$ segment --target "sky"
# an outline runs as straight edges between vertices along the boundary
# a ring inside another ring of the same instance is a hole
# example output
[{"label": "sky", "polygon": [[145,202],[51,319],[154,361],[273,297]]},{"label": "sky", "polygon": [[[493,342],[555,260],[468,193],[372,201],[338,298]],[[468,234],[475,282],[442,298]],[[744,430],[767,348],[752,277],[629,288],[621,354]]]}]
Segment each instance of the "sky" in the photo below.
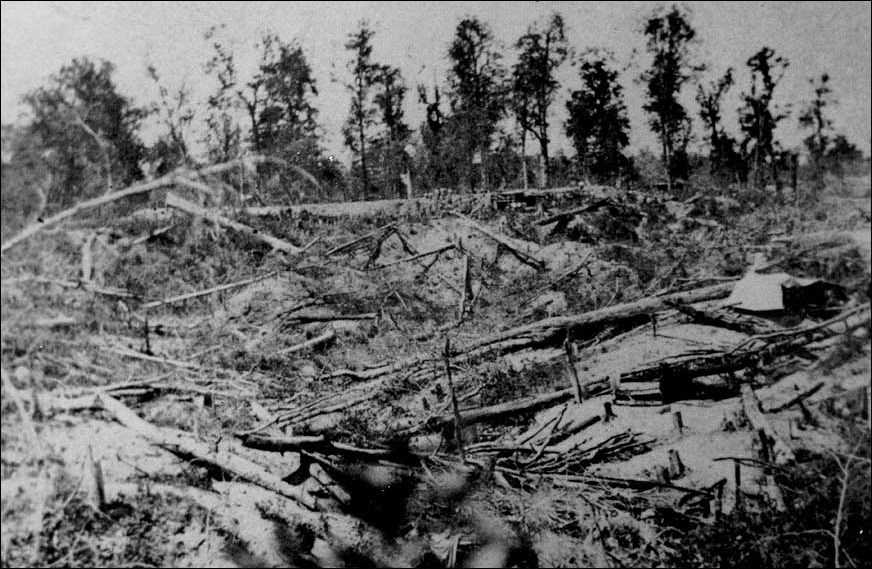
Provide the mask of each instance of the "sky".
[{"label": "sky", "polygon": [[[49,76],[77,56],[108,59],[117,66],[115,78],[121,92],[139,105],[157,100],[157,89],[146,76],[146,65],[154,64],[170,88],[185,83],[203,98],[215,87],[202,71],[211,50],[202,35],[211,25],[224,24],[223,36],[234,45],[243,75],[253,72],[257,56],[254,45],[265,30],[273,32],[287,42],[295,38],[301,43],[314,71],[319,90],[316,102],[327,151],[348,160],[339,132],[349,109],[349,96],[341,82],[347,80],[345,40],[361,19],[367,19],[375,30],[374,60],[400,67],[410,89],[404,109],[411,126],[418,126],[426,116],[415,95],[415,85],[443,83],[448,65],[445,56],[458,20],[472,14],[489,23],[504,49],[506,64],[514,63],[513,43],[531,24],[557,10],[564,15],[570,43],[579,51],[592,46],[612,50],[621,69],[631,123],[631,149],[657,148],[643,112],[644,88],[635,80],[648,62],[640,29],[646,16],[660,3],[644,2],[152,2],[2,2],[2,29],[0,118],[4,124],[26,120],[20,100],[25,93],[44,84]],[[775,103],[793,103],[793,115],[775,133],[786,147],[800,147],[803,134],[797,127],[798,107],[813,94],[809,79],[827,71],[838,105],[830,112],[836,128],[868,154],[872,137],[872,54],[870,34],[871,2],[685,2],[698,33],[697,59],[709,66],[700,79],[706,84],[734,66],[737,84],[727,97],[725,120],[728,131],[738,134],[735,110],[750,79],[745,61],[765,45],[789,59],[790,66],[776,92]],[[552,155],[559,148],[571,154],[571,146],[561,131],[569,90],[578,87],[576,71],[566,64],[559,73],[562,84],[551,118]],[[693,115],[697,114],[692,89],[686,89],[682,98]],[[694,126],[698,140],[703,134],[698,119]]]}]

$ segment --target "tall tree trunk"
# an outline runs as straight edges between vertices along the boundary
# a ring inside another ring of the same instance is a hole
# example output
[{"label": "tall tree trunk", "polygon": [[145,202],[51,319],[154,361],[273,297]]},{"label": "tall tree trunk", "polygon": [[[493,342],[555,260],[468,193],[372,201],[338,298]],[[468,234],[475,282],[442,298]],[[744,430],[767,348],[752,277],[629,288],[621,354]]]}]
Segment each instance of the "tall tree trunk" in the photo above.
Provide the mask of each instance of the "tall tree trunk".
[{"label": "tall tree trunk", "polygon": [[549,183],[549,165],[548,142],[547,138],[543,138],[540,142],[540,187],[544,189],[548,187]]},{"label": "tall tree trunk", "polygon": [[486,156],[485,148],[482,148],[480,158],[481,156],[481,161],[480,165],[481,171],[481,190],[484,191],[487,187]]},{"label": "tall tree trunk", "polygon": [[526,190],[528,189],[528,177],[526,157],[526,132],[522,128],[521,149],[523,189]]},{"label": "tall tree trunk", "polygon": [[367,168],[365,136],[364,124],[362,114],[358,120],[360,151],[360,156],[362,173],[363,189],[364,195],[368,197],[369,191],[369,181]]},{"label": "tall tree trunk", "polygon": [[671,160],[667,139],[667,135],[664,128],[664,131],[661,136],[663,160],[666,171],[667,183],[667,191],[671,196],[672,192],[672,183]]}]

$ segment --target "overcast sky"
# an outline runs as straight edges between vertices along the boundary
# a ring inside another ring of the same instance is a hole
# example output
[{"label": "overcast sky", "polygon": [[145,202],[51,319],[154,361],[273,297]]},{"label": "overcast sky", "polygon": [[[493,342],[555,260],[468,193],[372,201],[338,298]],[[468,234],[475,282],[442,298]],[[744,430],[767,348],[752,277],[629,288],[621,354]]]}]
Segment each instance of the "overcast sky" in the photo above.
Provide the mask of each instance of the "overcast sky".
[{"label": "overcast sky", "polygon": [[[612,50],[621,66],[629,66],[623,77],[632,126],[632,147],[656,147],[642,112],[643,89],[633,81],[647,63],[640,27],[645,17],[658,3],[646,2],[319,2],[2,2],[2,122],[14,122],[22,117],[21,97],[77,55],[108,59],[117,66],[116,80],[122,92],[140,104],[155,100],[157,93],[144,74],[147,63],[153,63],[171,86],[186,81],[201,96],[213,88],[201,69],[210,52],[202,33],[213,24],[226,24],[226,36],[233,41],[244,71],[252,72],[256,56],[253,46],[264,30],[271,30],[287,41],[297,37],[307,53],[320,89],[317,104],[328,150],[345,157],[339,132],[350,102],[345,89],[331,78],[346,79],[344,41],[360,19],[367,18],[377,32],[374,42],[374,59],[400,67],[411,90],[405,108],[410,123],[415,127],[425,118],[414,91],[415,84],[445,81],[447,47],[459,18],[473,14],[488,22],[505,48],[507,64],[514,62],[511,45],[532,22],[556,10],[564,15],[572,45],[577,49],[604,47]],[[710,66],[703,79],[709,81],[731,66],[737,68],[737,84],[727,102],[727,128],[736,133],[735,110],[750,78],[743,63],[762,46],[769,46],[792,63],[776,93],[778,103],[794,102],[794,112],[777,133],[786,146],[799,146],[802,134],[796,128],[796,106],[811,96],[809,78],[828,71],[839,106],[831,111],[837,128],[869,154],[872,69],[869,2],[687,2],[700,37],[699,59]],[[570,148],[562,132],[567,92],[577,86],[573,70],[567,66],[560,72],[563,83],[552,121],[555,148]],[[695,116],[692,91],[688,90],[684,97]],[[697,120],[694,132],[702,134]]]}]

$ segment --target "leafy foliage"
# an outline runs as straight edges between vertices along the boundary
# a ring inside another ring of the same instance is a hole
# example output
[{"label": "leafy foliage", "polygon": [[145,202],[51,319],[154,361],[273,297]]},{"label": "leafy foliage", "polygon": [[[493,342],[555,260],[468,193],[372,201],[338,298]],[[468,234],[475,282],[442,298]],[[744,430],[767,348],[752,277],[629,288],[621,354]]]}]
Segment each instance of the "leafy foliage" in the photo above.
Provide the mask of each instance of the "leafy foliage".
[{"label": "leafy foliage", "polygon": [[348,63],[348,69],[353,79],[346,86],[351,94],[350,114],[343,129],[345,143],[357,157],[364,196],[370,192],[370,183],[367,147],[375,144],[371,132],[376,123],[378,112],[372,101],[372,91],[378,79],[379,67],[372,60],[372,47],[371,42],[374,32],[366,21],[361,21],[357,31],[349,35],[345,47],[354,55]]},{"label": "leafy foliage", "polygon": [[643,32],[647,39],[646,48],[653,58],[651,67],[642,74],[641,79],[646,87],[647,100],[643,108],[649,115],[649,126],[660,137],[662,156],[669,178],[685,178],[688,172],[687,149],[691,133],[691,121],[686,110],[678,99],[683,87],[702,67],[691,64],[691,49],[696,39],[696,30],[691,26],[689,13],[674,5],[667,9],[658,9],[646,22]]},{"label": "leafy foliage", "polygon": [[733,68],[728,68],[725,74],[707,88],[702,85],[698,85],[696,100],[699,105],[699,115],[707,131],[707,138],[710,150],[709,158],[711,174],[725,181],[731,181],[735,176],[742,180],[746,178],[744,164],[737,150],[737,141],[725,131],[722,121],[722,107],[723,99],[734,83]]},{"label": "leafy foliage", "polygon": [[[493,34],[489,26],[477,18],[469,17],[464,19],[456,26],[455,35],[448,52],[451,65],[448,78],[451,115],[448,119],[455,143],[459,145],[461,154],[466,158],[455,166],[462,172],[461,177],[468,187],[475,187],[474,174],[476,153],[484,164],[499,122],[504,117],[506,100],[505,83],[506,71],[501,62],[502,57],[497,48]],[[482,166],[482,186],[486,186],[486,170]]]},{"label": "leafy foliage", "polygon": [[512,71],[512,89],[509,99],[524,138],[528,132],[539,142],[541,161],[540,186],[546,188],[549,184],[549,161],[548,146],[550,141],[548,133],[548,114],[559,85],[554,75],[556,71],[565,61],[569,54],[569,45],[566,37],[564,20],[559,13],[553,13],[544,28],[530,27],[527,32],[516,42],[515,47],[520,50],[519,58]]},{"label": "leafy foliage", "polygon": [[102,191],[124,186],[143,177],[140,165],[145,149],[137,134],[140,124],[147,114],[146,110],[134,106],[129,99],[119,94],[112,77],[115,67],[107,61],[96,62],[86,58],[77,58],[52,75],[47,85],[29,92],[23,99],[32,116],[28,131],[40,145],[29,147],[39,152],[53,178],[45,197],[50,209],[59,209],[82,198],[92,197]]},{"label": "leafy foliage", "polygon": [[771,179],[778,185],[776,170],[779,147],[773,135],[777,124],[788,116],[788,112],[772,103],[775,88],[782,78],[789,64],[788,60],[780,56],[776,56],[774,50],[765,46],[746,61],[751,71],[751,82],[750,93],[743,93],[744,106],[739,109],[740,126],[744,136],[741,145],[742,152],[750,162],[756,183],[761,188]]},{"label": "leafy foliage", "polygon": [[609,179],[628,167],[629,163],[623,152],[629,142],[629,121],[618,71],[614,68],[611,54],[593,50],[585,53],[579,63],[579,74],[582,85],[580,89],[572,91],[567,106],[569,117],[565,124],[566,133],[571,139],[576,150],[578,163],[583,176],[590,176],[600,180]]}]

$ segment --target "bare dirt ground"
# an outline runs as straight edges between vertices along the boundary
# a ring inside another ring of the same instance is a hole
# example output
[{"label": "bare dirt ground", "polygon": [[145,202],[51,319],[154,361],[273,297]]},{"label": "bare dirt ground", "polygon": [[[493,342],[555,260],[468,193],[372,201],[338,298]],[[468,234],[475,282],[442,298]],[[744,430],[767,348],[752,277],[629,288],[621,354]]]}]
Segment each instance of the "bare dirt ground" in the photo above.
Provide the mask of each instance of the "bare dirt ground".
[{"label": "bare dirt ground", "polygon": [[[224,212],[252,227],[305,249],[298,255],[281,254],[249,236],[178,211],[159,216],[84,217],[35,235],[4,254],[2,301],[2,566],[281,566],[294,565],[573,566],[678,565],[689,562],[689,536],[740,512],[796,511],[798,502],[780,476],[801,466],[809,454],[852,453],[840,431],[845,421],[868,428],[870,205],[867,177],[854,196],[832,191],[814,205],[772,204],[744,212],[599,189],[507,198],[510,206],[497,209],[489,196],[351,207],[347,204],[278,211]],[[761,252],[770,271],[826,281],[839,289],[822,303],[801,295],[792,309],[752,315],[733,310],[725,298]],[[550,223],[538,223],[552,215],[591,205],[605,196],[608,202]]]}]

